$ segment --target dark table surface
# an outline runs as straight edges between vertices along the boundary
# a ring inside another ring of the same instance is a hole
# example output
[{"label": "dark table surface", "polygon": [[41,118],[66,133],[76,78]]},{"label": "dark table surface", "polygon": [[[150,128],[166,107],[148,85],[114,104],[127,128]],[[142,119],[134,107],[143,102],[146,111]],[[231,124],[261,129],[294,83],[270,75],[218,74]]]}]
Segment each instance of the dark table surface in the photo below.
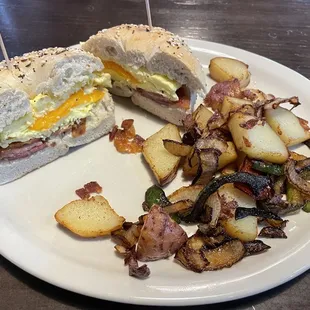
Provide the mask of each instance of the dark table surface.
[{"label": "dark table surface", "polygon": [[[195,0],[189,1],[165,0],[151,0],[153,24],[163,27],[184,37],[202,39],[234,46],[265,56],[295,70],[308,78],[310,77],[310,0]],[[26,52],[50,46],[68,46],[84,40],[101,29],[123,23],[147,23],[144,0],[0,0],[0,28],[10,57]],[[18,268],[0,256],[0,309],[110,309],[118,304],[94,299],[68,292],[37,279]],[[261,294],[241,300],[212,306],[207,309],[306,309],[310,307],[310,271],[279,287]],[[143,309],[146,307],[126,305],[124,309]],[[188,307],[195,310],[204,307]]]}]

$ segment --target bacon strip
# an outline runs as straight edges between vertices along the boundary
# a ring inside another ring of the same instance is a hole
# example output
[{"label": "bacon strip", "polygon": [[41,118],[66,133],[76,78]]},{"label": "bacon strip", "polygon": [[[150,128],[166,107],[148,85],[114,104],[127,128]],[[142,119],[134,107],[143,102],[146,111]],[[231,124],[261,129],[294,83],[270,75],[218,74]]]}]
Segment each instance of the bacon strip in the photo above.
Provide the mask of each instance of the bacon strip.
[{"label": "bacon strip", "polygon": [[72,137],[74,138],[84,135],[86,131],[86,118],[82,118],[84,119],[81,119],[79,123],[75,123],[72,127]]},{"label": "bacon strip", "polygon": [[102,192],[102,188],[96,181],[92,181],[84,185],[84,187],[76,190],[75,193],[82,199],[86,199],[90,198],[90,194],[95,193],[99,194],[100,193]]}]

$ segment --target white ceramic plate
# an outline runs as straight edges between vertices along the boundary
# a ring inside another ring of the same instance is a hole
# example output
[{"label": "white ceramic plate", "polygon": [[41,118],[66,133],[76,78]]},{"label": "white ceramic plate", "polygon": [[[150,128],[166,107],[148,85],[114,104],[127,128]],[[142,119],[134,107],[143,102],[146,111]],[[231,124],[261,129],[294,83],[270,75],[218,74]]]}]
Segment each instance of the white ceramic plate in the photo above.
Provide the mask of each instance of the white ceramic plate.
[{"label": "white ceramic plate", "polygon": [[[171,259],[148,263],[152,274],[147,280],[139,280],[128,276],[128,271],[121,258],[117,257],[114,251],[114,244],[108,239],[83,240],[75,237],[58,227],[54,219],[54,213],[66,203],[77,198],[74,190],[93,179],[103,186],[103,194],[117,212],[129,221],[135,221],[143,212],[141,206],[145,190],[154,183],[152,176],[140,155],[124,155],[117,153],[107,136],[70,153],[70,154],[12,183],[0,187],[0,250],[2,255],[21,268],[37,277],[60,287],[83,294],[103,299],[128,303],[155,305],[185,305],[221,302],[253,295],[277,286],[297,276],[309,268],[310,243],[309,214],[302,212],[298,215],[290,216],[286,230],[289,239],[266,240],[272,247],[267,253],[246,258],[229,269],[199,274],[187,271]],[[190,45],[207,70],[210,59],[215,56],[228,56],[237,58],[247,63],[252,74],[251,85],[278,96],[298,95],[303,105],[294,111],[299,115],[310,120],[310,113],[306,106],[310,103],[310,82],[299,74],[275,62],[251,53],[228,46],[196,40],[187,40]],[[117,99],[116,116],[118,125],[124,118],[133,118],[138,133],[146,138],[162,127],[164,123],[135,107],[127,101]],[[167,194],[184,184],[180,170],[178,176],[165,190]],[[195,232],[195,226],[186,228],[189,233]],[[208,78],[208,88],[214,83]],[[308,152],[304,146],[302,152]]]}]

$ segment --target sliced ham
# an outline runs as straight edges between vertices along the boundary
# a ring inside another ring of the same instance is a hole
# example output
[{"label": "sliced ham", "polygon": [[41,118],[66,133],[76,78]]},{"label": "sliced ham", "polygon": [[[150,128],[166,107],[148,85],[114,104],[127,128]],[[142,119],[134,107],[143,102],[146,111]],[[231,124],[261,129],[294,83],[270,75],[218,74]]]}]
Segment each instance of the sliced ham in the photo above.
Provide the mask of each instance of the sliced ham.
[{"label": "sliced ham", "polygon": [[7,148],[0,148],[0,160],[14,160],[24,158],[29,156],[47,147],[46,143],[43,141],[39,139],[33,139],[23,143],[22,142],[18,142],[10,144]]},{"label": "sliced ham", "polygon": [[176,101],[172,101],[160,94],[155,93],[151,92],[138,88],[137,91],[143,96],[154,101],[159,104],[168,106],[174,106],[177,108],[182,108],[186,110],[189,109],[190,105],[190,97],[189,92],[185,86],[184,86],[180,88],[176,92],[180,100]]}]

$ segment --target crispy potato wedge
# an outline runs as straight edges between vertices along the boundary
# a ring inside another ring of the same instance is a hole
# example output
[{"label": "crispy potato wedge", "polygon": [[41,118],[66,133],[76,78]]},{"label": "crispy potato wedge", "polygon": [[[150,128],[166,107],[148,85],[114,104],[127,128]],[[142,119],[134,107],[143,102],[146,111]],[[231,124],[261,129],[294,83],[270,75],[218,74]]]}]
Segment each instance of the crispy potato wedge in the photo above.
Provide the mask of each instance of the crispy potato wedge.
[{"label": "crispy potato wedge", "polygon": [[79,236],[87,238],[97,237],[107,235],[116,230],[121,228],[125,218],[117,214],[111,207],[106,199],[102,196],[91,197],[89,200],[76,200],[69,203],[55,213],[55,218],[57,222]]},{"label": "crispy potato wedge", "polygon": [[176,156],[170,153],[165,147],[163,141],[164,139],[168,139],[176,141],[181,143],[182,142],[179,129],[176,125],[168,124],[144,141],[142,153],[146,161],[150,167],[156,179],[160,186],[167,184],[175,178],[177,171],[181,158],[180,156]]},{"label": "crispy potato wedge", "polygon": [[185,144],[184,143],[168,139],[163,139],[163,142],[164,146],[168,152],[169,151],[172,154],[176,156],[180,156],[182,157],[186,156],[191,152],[192,148],[192,146]]},{"label": "crispy potato wedge", "polygon": [[279,136],[284,143],[288,146],[292,146],[303,142],[310,139],[310,132],[300,120],[297,116],[296,116],[290,111],[281,107],[274,109],[269,109],[265,110],[265,114],[266,120],[270,126]]},{"label": "crispy potato wedge", "polygon": [[210,74],[211,78],[218,82],[229,81],[227,80],[232,80],[236,78],[240,81],[240,85],[243,89],[249,84],[251,75],[248,69],[248,65],[238,60],[230,58],[224,57],[216,57],[211,59],[209,67]]},{"label": "crispy potato wedge", "polygon": [[[258,232],[257,218],[253,216],[248,216],[244,218],[236,221],[234,217],[223,220],[220,221],[225,230],[227,234],[233,238],[237,238],[244,242],[251,241],[255,240],[257,236]],[[257,207],[254,199],[240,190],[234,187],[233,184],[224,184],[219,190],[219,195],[225,196],[225,202],[236,201],[239,207],[250,208]]]},{"label": "crispy potato wedge", "polygon": [[189,200],[194,202],[197,198],[200,192],[203,188],[205,186],[201,185],[193,185],[191,186],[184,186],[175,191],[168,196],[169,201],[172,203],[179,202],[177,201]]},{"label": "crispy potato wedge", "polygon": [[234,143],[238,150],[243,152],[250,158],[260,159],[274,163],[284,163],[288,158],[288,150],[284,143],[276,133],[271,128],[268,123],[257,120],[254,116],[243,114],[239,112],[234,113],[228,121],[228,126],[232,135]]},{"label": "crispy potato wedge", "polygon": [[212,116],[213,114],[205,105],[201,104],[200,104],[197,109],[193,112],[193,118],[195,121],[199,129],[202,131],[207,127],[207,124],[209,120]]},{"label": "crispy potato wedge", "polygon": [[227,142],[228,147],[227,147],[226,151],[219,156],[218,167],[218,169],[221,169],[227,165],[234,162],[237,158],[237,154],[234,143],[230,141]]},{"label": "crispy potato wedge", "polygon": [[[229,96],[225,96],[221,108],[221,113],[225,118],[226,119],[228,118],[230,113],[235,111],[239,108],[245,105],[252,106],[253,106],[252,101],[243,99],[231,97]],[[253,116],[254,114],[254,109],[253,111]]]}]

